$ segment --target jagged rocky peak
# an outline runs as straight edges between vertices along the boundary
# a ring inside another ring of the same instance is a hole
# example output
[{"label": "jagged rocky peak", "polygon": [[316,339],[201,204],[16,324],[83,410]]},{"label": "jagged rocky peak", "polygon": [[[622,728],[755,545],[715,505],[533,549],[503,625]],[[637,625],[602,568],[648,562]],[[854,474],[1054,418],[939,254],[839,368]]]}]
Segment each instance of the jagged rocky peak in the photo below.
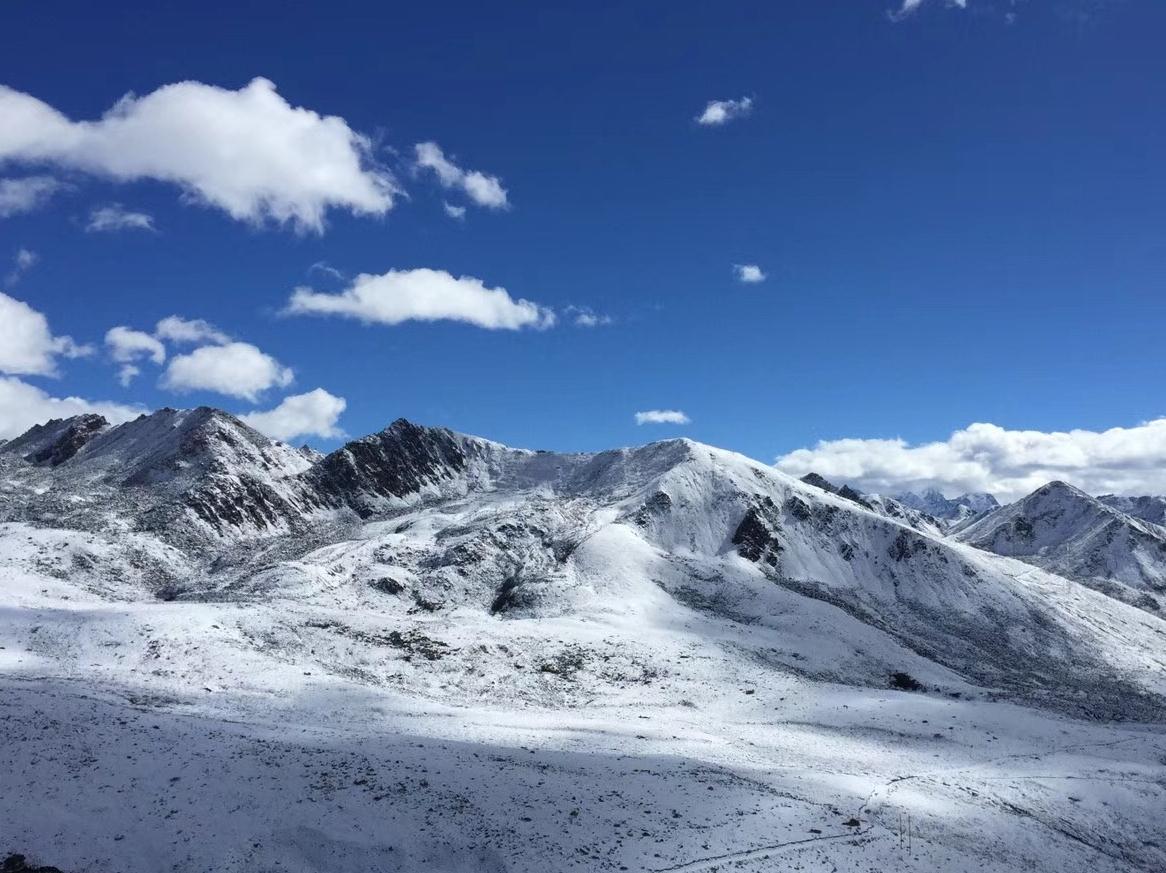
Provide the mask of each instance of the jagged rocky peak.
[{"label": "jagged rocky peak", "polygon": [[811,472],[801,478],[802,482],[837,495],[870,509],[874,508],[871,503],[862,493],[848,485],[837,486],[817,473]]},{"label": "jagged rocky peak", "polygon": [[1166,526],[1166,497],[1153,495],[1129,496],[1107,494],[1096,498],[1101,502],[1126,514],[1160,526]]},{"label": "jagged rocky peak", "polygon": [[800,479],[804,483],[839,496],[867,509],[921,531],[938,534],[945,531],[944,523],[929,514],[902,503],[896,499],[874,494],[866,494],[848,485],[837,486],[817,473],[811,472]]},{"label": "jagged rocky peak", "polygon": [[315,463],[307,476],[324,502],[349,505],[362,514],[368,514],[385,501],[398,501],[407,496],[434,489],[459,477],[467,469],[466,439],[447,429],[421,426],[402,418],[395,421],[382,431],[350,442]]},{"label": "jagged rocky peak", "polygon": [[108,422],[102,415],[87,413],[63,419],[54,419],[42,424],[35,425],[23,434],[0,447],[0,451],[19,455],[32,464],[54,467],[67,461],[74,456],[93,438],[110,426]]},{"label": "jagged rocky peak", "polygon": [[985,492],[972,492],[963,494],[953,498],[947,498],[938,488],[930,487],[920,493],[908,492],[895,495],[895,499],[905,505],[928,514],[936,518],[952,522],[963,521],[997,509],[1000,505],[994,496]]},{"label": "jagged rocky peak", "polygon": [[173,480],[191,480],[210,473],[249,473],[280,477],[302,472],[311,464],[291,448],[269,439],[228,413],[205,406],[187,410],[164,408],[117,426],[100,428],[72,455],[64,461],[72,467],[83,468],[123,482],[128,485],[144,485]]}]

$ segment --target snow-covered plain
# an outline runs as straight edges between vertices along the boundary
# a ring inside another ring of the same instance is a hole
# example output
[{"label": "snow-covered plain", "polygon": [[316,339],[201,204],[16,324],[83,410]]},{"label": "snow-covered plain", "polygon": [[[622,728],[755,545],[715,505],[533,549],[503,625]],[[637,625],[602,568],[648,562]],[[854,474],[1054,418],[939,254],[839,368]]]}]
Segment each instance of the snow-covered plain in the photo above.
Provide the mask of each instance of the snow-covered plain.
[{"label": "snow-covered plain", "polygon": [[[1149,871],[1166,869],[1166,624],[1160,617],[1038,568],[912,528],[740,456],[681,440],[590,456],[537,453],[402,424],[318,461],[264,441],[227,416],[172,414],[138,424],[153,436],[146,467],[134,433],[102,434],[52,470],[6,455],[0,463],[0,848],[70,871],[271,871],[834,870]],[[238,512],[237,497],[265,502],[263,513]]]}]

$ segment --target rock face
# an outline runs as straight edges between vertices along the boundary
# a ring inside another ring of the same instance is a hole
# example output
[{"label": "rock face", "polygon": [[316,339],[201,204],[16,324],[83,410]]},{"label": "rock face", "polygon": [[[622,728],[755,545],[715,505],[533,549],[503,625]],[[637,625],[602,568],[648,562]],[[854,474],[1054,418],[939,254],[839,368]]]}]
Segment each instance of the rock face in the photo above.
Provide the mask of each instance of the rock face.
[{"label": "rock face", "polygon": [[363,517],[369,516],[378,508],[401,501],[405,497],[427,491],[439,491],[466,471],[468,460],[462,442],[451,432],[445,429],[421,427],[403,419],[399,419],[381,432],[350,442],[316,462],[305,480],[323,505],[350,507]]},{"label": "rock face", "polygon": [[32,464],[54,467],[72,458],[95,436],[108,427],[109,423],[104,417],[94,414],[85,414],[65,419],[54,419],[42,425],[37,425],[15,439],[0,445],[0,452],[19,454]]},{"label": "rock face", "polygon": [[1000,555],[1015,557],[1067,577],[1082,581],[1148,609],[1158,609],[1166,589],[1166,529],[1128,514],[1066,483],[1053,481],[1017,502],[992,512],[955,534],[956,539]]}]

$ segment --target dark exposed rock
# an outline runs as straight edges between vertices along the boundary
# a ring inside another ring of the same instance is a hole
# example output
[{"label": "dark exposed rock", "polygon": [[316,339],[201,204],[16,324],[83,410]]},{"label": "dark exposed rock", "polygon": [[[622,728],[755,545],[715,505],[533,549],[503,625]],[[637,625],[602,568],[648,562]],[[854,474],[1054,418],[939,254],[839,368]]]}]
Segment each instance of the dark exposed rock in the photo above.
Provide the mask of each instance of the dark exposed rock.
[{"label": "dark exposed rock", "polygon": [[776,568],[780,561],[780,553],[785,550],[777,536],[781,529],[778,509],[770,497],[766,496],[756,501],[748,510],[736,529],[731,540],[741,556],[755,563],[764,563]]},{"label": "dark exposed rock", "polygon": [[323,504],[335,506],[348,505],[364,518],[374,512],[368,498],[400,498],[420,491],[423,487],[451,479],[467,467],[467,456],[452,432],[445,429],[420,427],[400,418],[382,432],[349,443],[320,460],[305,477]]},{"label": "dark exposed rock", "polygon": [[404,584],[398,580],[389,576],[385,576],[375,580],[370,583],[371,588],[386,594],[395,595],[402,593],[405,588]]},{"label": "dark exposed rock", "polygon": [[906,530],[901,530],[887,551],[889,556],[897,562],[901,562],[926,549],[926,541],[921,537],[913,534]]},{"label": "dark exposed rock", "polygon": [[[95,435],[108,426],[109,422],[102,416],[94,414],[83,414],[70,419],[58,435],[47,444],[24,456],[31,463],[55,467],[71,458]],[[50,422],[45,428],[50,428],[57,422]]]},{"label": "dark exposed rock", "polygon": [[63,873],[58,867],[30,864],[23,854],[9,854],[0,865],[0,873]]},{"label": "dark exposed rock", "polygon": [[874,509],[873,505],[858,491],[847,485],[838,487],[817,473],[812,472],[802,477],[800,481],[851,501],[868,509]]},{"label": "dark exposed rock", "polygon": [[662,491],[658,491],[648,498],[641,507],[631,514],[630,518],[637,526],[646,527],[653,518],[667,514],[672,509],[672,499],[668,494]]},{"label": "dark exposed rock", "polygon": [[913,691],[920,691],[924,690],[924,686],[910,675],[904,672],[896,672],[891,675],[889,685],[893,688],[898,690]]}]

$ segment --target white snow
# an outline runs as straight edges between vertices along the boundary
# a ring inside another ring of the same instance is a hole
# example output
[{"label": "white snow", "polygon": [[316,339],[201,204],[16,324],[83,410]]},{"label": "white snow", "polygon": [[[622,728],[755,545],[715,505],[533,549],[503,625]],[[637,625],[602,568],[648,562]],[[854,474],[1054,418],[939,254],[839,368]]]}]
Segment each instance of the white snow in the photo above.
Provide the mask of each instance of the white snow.
[{"label": "white snow", "polygon": [[[98,508],[94,489],[8,460],[0,472],[8,520],[0,526],[0,845],[67,871],[383,871],[716,870],[1113,871],[1166,869],[1161,823],[1166,804],[1166,621],[1051,572],[907,526],[743,457],[682,439],[593,456],[526,452],[460,436],[468,468],[367,520],[295,505],[310,524],[294,534],[258,527],[213,542],[174,536],[181,524],[144,528],[126,495]],[[740,526],[750,517],[760,558],[748,560]],[[921,692],[888,688],[896,671],[923,683]],[[275,479],[292,479],[310,458],[300,453]]]}]

